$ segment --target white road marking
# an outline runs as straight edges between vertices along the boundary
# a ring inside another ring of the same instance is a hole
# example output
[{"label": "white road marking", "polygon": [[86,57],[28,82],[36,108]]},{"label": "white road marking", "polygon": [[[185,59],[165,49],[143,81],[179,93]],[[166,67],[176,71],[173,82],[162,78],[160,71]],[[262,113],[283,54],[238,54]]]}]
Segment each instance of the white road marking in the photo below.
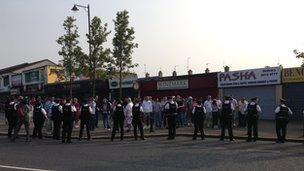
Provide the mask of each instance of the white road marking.
[{"label": "white road marking", "polygon": [[38,169],[32,168],[18,167],[14,166],[0,165],[0,168],[13,169],[18,170],[33,171],[53,171],[51,170]]}]

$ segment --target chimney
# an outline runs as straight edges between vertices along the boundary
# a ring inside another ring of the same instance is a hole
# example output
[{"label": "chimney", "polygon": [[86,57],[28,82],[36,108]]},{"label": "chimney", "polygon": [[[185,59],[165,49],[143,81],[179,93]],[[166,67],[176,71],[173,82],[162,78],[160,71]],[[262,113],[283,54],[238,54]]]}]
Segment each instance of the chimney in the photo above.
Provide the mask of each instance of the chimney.
[{"label": "chimney", "polygon": [[205,71],[206,75],[208,73],[210,73],[210,72],[209,68],[206,68]]},{"label": "chimney", "polygon": [[177,72],[175,71],[173,71],[172,76],[175,77],[177,76]]},{"label": "chimney", "polygon": [[193,75],[193,71],[191,69],[189,70],[188,71],[188,75]]},{"label": "chimney", "polygon": [[151,75],[147,72],[146,71],[145,78],[149,78],[150,76]]},{"label": "chimney", "polygon": [[229,72],[230,71],[230,67],[226,65],[225,67],[224,65],[224,72]]},{"label": "chimney", "polygon": [[161,70],[158,72],[158,77],[163,77],[163,74]]}]

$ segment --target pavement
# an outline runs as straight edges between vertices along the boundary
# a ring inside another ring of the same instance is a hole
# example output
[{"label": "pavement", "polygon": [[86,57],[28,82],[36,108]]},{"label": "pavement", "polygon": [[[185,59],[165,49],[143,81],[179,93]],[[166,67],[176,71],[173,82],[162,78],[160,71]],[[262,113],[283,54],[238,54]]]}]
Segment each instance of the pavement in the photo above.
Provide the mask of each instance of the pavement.
[{"label": "pavement", "polygon": [[53,170],[64,171],[103,170],[110,171],[122,170],[126,171],[131,170],[151,170],[178,171],[191,170],[240,171],[247,170],[251,171],[264,170],[303,170],[304,166],[303,162],[304,158],[304,148],[303,144],[290,142],[282,144],[275,144],[274,142],[260,141],[253,143],[247,143],[243,141],[230,142],[228,141],[222,142],[212,138],[208,138],[204,141],[200,140],[193,141],[188,137],[178,137],[174,140],[167,140],[164,138],[150,138],[144,141],[136,141],[129,139],[121,141],[117,140],[111,142],[107,139],[88,141],[75,141],[71,144],[61,144],[60,141],[54,141],[50,139],[34,140],[29,143],[18,141],[13,143],[2,136],[0,139],[0,170],[8,171],[13,170],[30,170],[34,171]]},{"label": "pavement", "polygon": [[[259,139],[267,141],[275,141],[276,137],[275,128],[275,121],[260,120],[258,125],[259,133]],[[292,121],[288,124],[287,133],[287,140],[291,142],[300,142],[300,143],[304,142],[303,131],[303,123],[300,121]],[[109,139],[111,131],[104,129],[102,125],[102,120],[99,123],[99,128],[95,129],[92,133],[92,139]],[[168,131],[164,128],[161,129],[156,129],[155,132],[150,133],[148,130],[145,130],[145,137],[166,137]],[[247,128],[240,128],[236,127],[232,130],[236,139],[245,139],[247,136]],[[189,137],[193,135],[193,127],[183,127],[177,129],[177,136],[184,136]],[[205,128],[205,133],[208,137],[215,138],[219,138],[220,130],[216,128],[215,129],[209,128]],[[7,126],[5,123],[4,119],[0,117],[0,136],[5,136],[7,133]],[[79,128],[73,128],[73,138],[78,138]],[[133,132],[126,132],[125,134],[126,138],[133,138]],[[50,137],[52,136],[44,131],[44,136]],[[24,130],[25,129],[21,128],[21,135],[24,134]],[[33,124],[31,124],[31,131],[33,128]],[[85,130],[84,133],[85,136]],[[227,130],[226,133],[227,135]]]}]

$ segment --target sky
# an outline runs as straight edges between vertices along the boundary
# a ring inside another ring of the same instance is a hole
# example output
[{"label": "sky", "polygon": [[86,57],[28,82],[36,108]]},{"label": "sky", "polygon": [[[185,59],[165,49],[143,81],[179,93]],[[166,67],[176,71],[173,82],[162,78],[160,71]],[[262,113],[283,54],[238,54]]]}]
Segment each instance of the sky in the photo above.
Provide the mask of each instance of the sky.
[{"label": "sky", "polygon": [[70,11],[74,4],[90,5],[92,19],[95,15],[100,17],[103,23],[108,23],[109,29],[113,31],[108,38],[106,46],[112,48],[111,44],[114,33],[114,21],[117,11],[128,10],[130,17],[130,24],[135,30],[135,41],[140,45],[133,53],[133,61],[140,65],[132,70],[142,77],[145,72],[149,72],[151,76],[155,76],[161,69],[165,76],[170,76],[175,68],[178,75],[187,74],[187,68],[192,69],[194,73],[203,73],[206,67],[210,68],[211,72],[222,71],[224,65],[230,66],[231,70],[258,68],[269,66],[277,66],[279,62],[284,67],[293,67],[300,66],[302,60],[294,58],[293,49],[304,51],[304,32],[303,11],[304,1],[298,0],[256,0],[252,1],[236,0],[127,0],[26,0],[1,0],[0,11],[0,68],[11,66],[24,62],[31,62],[44,59],[49,59],[57,63],[61,58],[58,54],[60,47],[55,40],[64,33],[62,24],[67,16],[74,16],[77,20],[76,24],[79,28],[80,44],[84,50],[88,51],[88,46],[85,35],[88,30],[86,10],[82,9],[77,12]]}]

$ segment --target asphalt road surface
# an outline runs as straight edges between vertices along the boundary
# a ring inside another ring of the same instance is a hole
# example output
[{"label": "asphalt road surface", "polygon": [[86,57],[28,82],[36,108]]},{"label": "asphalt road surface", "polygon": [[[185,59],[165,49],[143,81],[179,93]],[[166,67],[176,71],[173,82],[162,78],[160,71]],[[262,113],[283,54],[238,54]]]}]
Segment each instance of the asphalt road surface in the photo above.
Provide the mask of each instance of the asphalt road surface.
[{"label": "asphalt road surface", "polygon": [[0,137],[0,170],[73,170],[80,170],[78,171],[91,170],[105,171],[112,170],[211,170],[259,170],[304,170],[304,145],[300,143],[294,143],[276,144],[272,142],[264,142],[248,143],[241,140],[230,143],[229,141],[221,142],[216,139],[196,140],[195,142],[188,137],[179,137],[175,140],[167,140],[164,138],[151,138],[144,141],[135,141],[132,139],[127,139],[123,141],[117,140],[113,142],[106,140],[81,141],[81,142],[74,140],[72,144],[63,144],[59,141],[54,141],[50,139],[38,140],[34,140],[29,143],[24,142],[23,138],[19,139],[12,143],[4,137]]}]

